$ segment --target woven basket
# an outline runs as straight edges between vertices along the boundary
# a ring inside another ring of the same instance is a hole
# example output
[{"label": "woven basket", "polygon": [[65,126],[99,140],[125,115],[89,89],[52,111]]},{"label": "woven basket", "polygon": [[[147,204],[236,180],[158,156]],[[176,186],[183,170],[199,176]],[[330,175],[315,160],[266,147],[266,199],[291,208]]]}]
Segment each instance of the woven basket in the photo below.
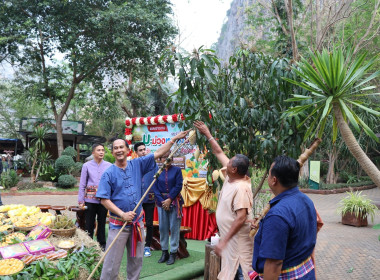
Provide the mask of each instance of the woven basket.
[{"label": "woven basket", "polygon": [[67,237],[71,237],[75,234],[76,230],[76,227],[74,227],[70,229],[54,229],[50,228],[50,231],[51,229],[53,235]]},{"label": "woven basket", "polygon": [[32,230],[35,226],[27,227],[20,227],[14,226],[14,230],[18,231],[22,231],[27,232]]}]

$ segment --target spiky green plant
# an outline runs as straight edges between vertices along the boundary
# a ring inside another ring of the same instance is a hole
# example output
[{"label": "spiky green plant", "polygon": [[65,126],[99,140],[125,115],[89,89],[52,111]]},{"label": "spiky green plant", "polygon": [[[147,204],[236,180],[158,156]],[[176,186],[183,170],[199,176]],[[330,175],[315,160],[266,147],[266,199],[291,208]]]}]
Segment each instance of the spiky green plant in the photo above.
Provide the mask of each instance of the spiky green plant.
[{"label": "spiky green plant", "polygon": [[380,116],[380,112],[374,110],[364,105],[363,101],[370,95],[380,95],[380,93],[372,92],[377,86],[368,86],[369,82],[380,76],[380,69],[372,74],[366,77],[367,72],[374,64],[378,56],[376,56],[365,62],[366,53],[355,58],[350,51],[344,55],[343,50],[335,50],[330,52],[326,49],[321,52],[310,53],[311,63],[304,59],[294,69],[299,76],[303,78],[302,82],[285,78],[284,79],[309,91],[308,95],[296,95],[292,98],[286,101],[293,102],[301,102],[301,105],[290,108],[287,112],[290,116],[299,115],[306,116],[297,127],[308,126],[307,131],[305,135],[305,139],[315,134],[322,139],[326,124],[329,115],[332,114],[333,120],[332,139],[334,143],[337,138],[338,128],[347,147],[363,169],[378,187],[380,187],[380,172],[359,145],[349,126],[352,125],[359,133],[361,128],[373,139],[379,143],[379,140],[371,129],[358,115],[353,108],[360,110],[364,110],[378,117]]},{"label": "spiky green plant", "polygon": [[371,217],[371,221],[373,222],[377,209],[376,205],[374,204],[373,204],[372,200],[365,198],[365,195],[361,195],[361,192],[347,192],[348,196],[344,197],[339,203],[338,213],[340,213],[345,216],[346,213],[350,213],[354,214],[358,219],[360,217],[365,218],[369,216]]}]

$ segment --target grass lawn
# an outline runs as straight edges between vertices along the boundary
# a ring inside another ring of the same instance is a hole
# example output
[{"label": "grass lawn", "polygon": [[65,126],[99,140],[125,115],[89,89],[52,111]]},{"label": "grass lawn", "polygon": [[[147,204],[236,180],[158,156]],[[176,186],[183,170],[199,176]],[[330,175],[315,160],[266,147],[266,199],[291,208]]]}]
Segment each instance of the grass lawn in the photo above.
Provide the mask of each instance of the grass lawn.
[{"label": "grass lawn", "polygon": [[[204,268],[205,246],[206,242],[204,241],[193,240],[187,239],[187,247],[190,257],[179,260],[177,259],[173,265],[167,265],[164,263],[159,264],[158,261],[161,255],[162,251],[152,251],[152,256],[143,259],[143,265],[140,276],[140,279],[149,280],[161,280],[192,279],[201,275],[203,275]],[[125,250],[120,269],[120,275],[122,279],[126,279],[127,253]],[[108,227],[106,227],[106,236],[108,236]]]}]

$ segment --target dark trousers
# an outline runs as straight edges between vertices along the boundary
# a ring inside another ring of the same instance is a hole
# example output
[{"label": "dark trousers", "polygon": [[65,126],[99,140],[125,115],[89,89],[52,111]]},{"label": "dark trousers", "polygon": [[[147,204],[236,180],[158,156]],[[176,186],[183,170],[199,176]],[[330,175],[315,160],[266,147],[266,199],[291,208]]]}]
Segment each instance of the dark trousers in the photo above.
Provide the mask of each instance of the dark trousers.
[{"label": "dark trousers", "polygon": [[154,213],[155,203],[144,203],[142,204],[145,214],[145,220],[147,231],[145,243],[145,247],[150,247],[151,245],[153,233],[153,223]]},{"label": "dark trousers", "polygon": [[90,203],[86,202],[85,205],[88,207],[85,211],[85,228],[91,238],[93,238],[95,226],[95,219],[97,216],[97,240],[102,248],[104,249],[106,245],[105,230],[106,220],[107,214],[107,210],[102,204]]}]

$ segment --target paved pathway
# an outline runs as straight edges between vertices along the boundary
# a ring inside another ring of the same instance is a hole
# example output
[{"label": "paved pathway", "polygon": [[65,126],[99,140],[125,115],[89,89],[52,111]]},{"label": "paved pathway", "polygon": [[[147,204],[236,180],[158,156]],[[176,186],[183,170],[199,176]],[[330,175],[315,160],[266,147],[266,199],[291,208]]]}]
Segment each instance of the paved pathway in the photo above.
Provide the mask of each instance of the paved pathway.
[{"label": "paved pathway", "polygon": [[[369,218],[369,226],[358,228],[341,224],[341,216],[336,211],[340,199],[346,196],[346,194],[338,194],[326,195],[308,194],[313,201],[324,222],[324,226],[318,234],[316,253],[316,267],[318,279],[329,279],[333,280],[346,279],[380,279],[380,244],[378,237],[380,234],[380,230],[373,229],[372,226],[380,223],[380,212],[379,210],[373,223]],[[376,188],[361,192],[369,198],[375,200],[380,200],[380,188]]]},{"label": "paved pathway", "polygon": [[[343,225],[341,223],[341,217],[336,211],[339,200],[347,194],[332,194],[328,195],[308,194],[315,204],[324,222],[324,225],[318,236],[316,251],[316,263],[318,279],[323,280],[358,279],[380,279],[380,244],[378,237],[380,234],[380,230],[372,229],[372,225],[380,223],[380,210],[372,223],[369,219],[369,227],[359,228]],[[54,205],[66,205],[64,206],[76,205],[78,196],[72,195],[32,195],[30,196],[3,196],[2,200],[4,204],[17,203],[21,203],[27,205],[47,204]],[[380,201],[380,188],[373,189],[364,191],[361,193],[376,201]],[[74,212],[66,211],[69,214],[74,216]]]}]

